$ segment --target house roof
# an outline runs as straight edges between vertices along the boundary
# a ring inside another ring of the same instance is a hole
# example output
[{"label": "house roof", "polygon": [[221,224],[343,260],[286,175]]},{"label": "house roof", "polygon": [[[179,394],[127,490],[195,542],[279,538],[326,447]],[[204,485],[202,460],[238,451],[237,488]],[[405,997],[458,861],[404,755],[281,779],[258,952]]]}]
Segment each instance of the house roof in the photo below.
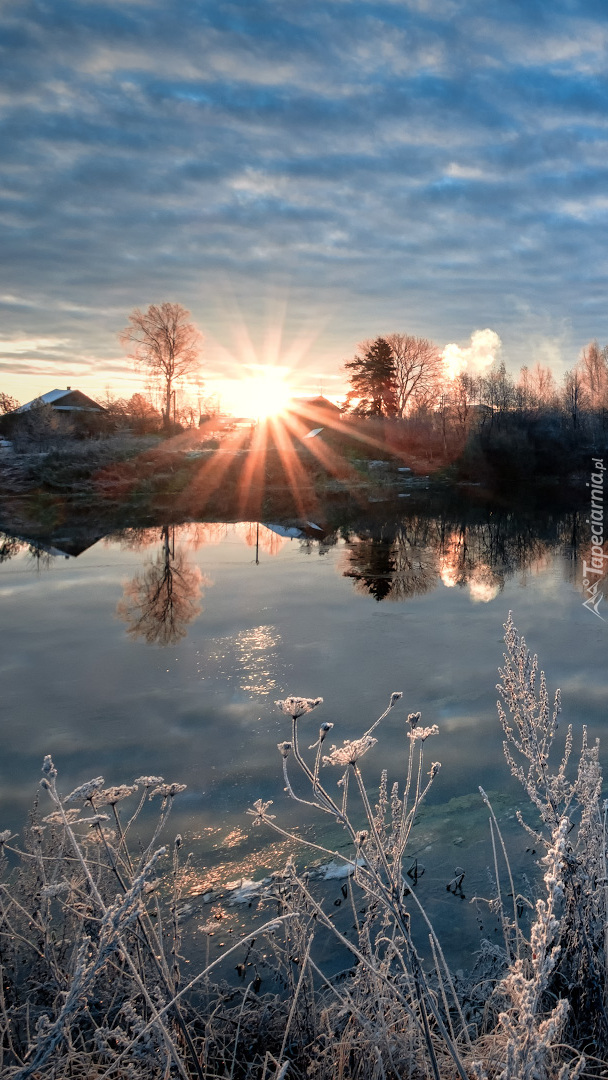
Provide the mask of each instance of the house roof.
[{"label": "house roof", "polygon": [[69,394],[72,391],[65,389],[54,389],[24,404],[15,410],[15,413],[20,413],[28,411],[35,405],[39,403],[46,404],[50,404]]},{"label": "house roof", "polygon": [[[70,388],[55,389],[42,394],[14,410],[14,415],[30,411],[33,407],[46,404],[52,405],[59,409],[81,411],[89,410],[104,411],[102,406],[78,390]],[[72,400],[61,405],[62,400],[72,398]]]},{"label": "house roof", "polygon": [[298,396],[291,399],[290,406],[300,406],[304,405],[311,406],[318,408],[329,408],[339,412],[340,410],[337,405],[322,395],[316,395],[312,396]]}]

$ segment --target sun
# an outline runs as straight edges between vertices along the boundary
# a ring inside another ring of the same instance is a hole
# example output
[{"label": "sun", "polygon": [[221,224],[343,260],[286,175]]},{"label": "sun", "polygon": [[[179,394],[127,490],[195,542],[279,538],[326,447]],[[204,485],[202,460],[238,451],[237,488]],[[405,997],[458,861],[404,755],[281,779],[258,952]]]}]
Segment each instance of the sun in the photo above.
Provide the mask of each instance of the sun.
[{"label": "sun", "polygon": [[230,393],[230,409],[236,415],[247,417],[258,420],[264,420],[280,413],[285,410],[292,395],[292,391],[283,374],[275,369],[269,368],[250,375],[235,383]]}]

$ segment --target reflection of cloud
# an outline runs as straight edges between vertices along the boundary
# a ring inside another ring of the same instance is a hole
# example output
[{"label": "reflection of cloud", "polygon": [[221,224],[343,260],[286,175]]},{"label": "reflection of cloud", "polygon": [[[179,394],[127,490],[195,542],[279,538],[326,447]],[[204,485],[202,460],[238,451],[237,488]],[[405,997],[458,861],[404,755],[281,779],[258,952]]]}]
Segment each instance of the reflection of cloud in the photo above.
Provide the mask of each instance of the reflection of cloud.
[{"label": "reflection of cloud", "polygon": [[480,563],[473,571],[468,581],[469,592],[472,601],[486,603],[494,599],[500,591],[501,587],[500,582],[489,566]]}]

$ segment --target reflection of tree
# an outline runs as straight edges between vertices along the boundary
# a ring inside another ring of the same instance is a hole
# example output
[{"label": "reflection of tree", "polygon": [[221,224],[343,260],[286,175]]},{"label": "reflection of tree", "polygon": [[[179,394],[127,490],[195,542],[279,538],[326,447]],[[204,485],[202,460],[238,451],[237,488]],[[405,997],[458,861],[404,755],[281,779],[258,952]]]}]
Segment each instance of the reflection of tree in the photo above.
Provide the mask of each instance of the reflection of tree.
[{"label": "reflection of tree", "polygon": [[357,591],[370,593],[378,602],[387,599],[395,601],[426,593],[434,588],[437,580],[436,554],[428,535],[430,519],[413,518],[408,521],[401,521],[381,530],[380,534],[368,535],[351,545],[348,555],[348,566],[343,575],[355,579]]},{"label": "reflection of tree", "polygon": [[16,555],[23,547],[23,543],[16,538],[4,533],[0,533],[0,564],[7,561]]},{"label": "reflection of tree", "polygon": [[276,556],[288,542],[288,538],[277,533],[260,523],[254,522],[242,523],[242,534],[244,535],[245,543],[250,547],[255,547],[257,551],[261,551],[270,556]]},{"label": "reflection of tree", "polygon": [[361,592],[367,592],[379,602],[389,596],[392,588],[395,565],[392,556],[392,545],[381,539],[375,538],[365,538],[351,547],[348,557],[349,566],[343,575],[351,578],[355,581],[357,590]]},{"label": "reflection of tree", "polygon": [[507,578],[519,573],[523,584],[527,575],[545,569],[550,555],[560,549],[575,551],[576,529],[566,518],[544,523],[547,535],[542,535],[542,524],[507,511],[477,512],[472,521],[467,513],[460,518],[447,512],[426,516],[420,513],[372,527],[361,527],[347,537],[346,565],[342,567],[344,575],[353,579],[357,590],[374,596],[376,600],[402,600],[433,590],[441,580],[446,587],[466,587],[473,602],[487,602],[495,598],[503,588]]},{"label": "reflection of tree", "polygon": [[161,531],[162,547],[155,560],[144,566],[141,572],[125,584],[122,598],[117,606],[117,614],[127,625],[127,632],[133,637],[142,638],[149,644],[169,645],[186,636],[188,625],[200,614],[201,606],[199,602],[202,586],[209,583],[203,576],[199,568],[188,563],[182,549],[175,550],[173,530],[166,526]]}]

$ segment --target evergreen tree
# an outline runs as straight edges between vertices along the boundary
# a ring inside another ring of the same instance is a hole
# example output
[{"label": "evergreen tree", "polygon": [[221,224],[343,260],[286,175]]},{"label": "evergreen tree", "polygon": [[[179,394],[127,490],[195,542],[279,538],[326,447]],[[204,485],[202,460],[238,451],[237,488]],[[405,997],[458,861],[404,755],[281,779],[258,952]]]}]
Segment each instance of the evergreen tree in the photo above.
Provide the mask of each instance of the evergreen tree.
[{"label": "evergreen tree", "polygon": [[382,416],[396,416],[397,410],[395,360],[392,348],[385,339],[379,337],[368,346],[363,356],[356,355],[354,359],[346,363],[345,367],[349,373],[349,380],[352,388],[347,399],[349,403],[354,399],[359,399],[353,410],[356,415],[373,417]]}]

